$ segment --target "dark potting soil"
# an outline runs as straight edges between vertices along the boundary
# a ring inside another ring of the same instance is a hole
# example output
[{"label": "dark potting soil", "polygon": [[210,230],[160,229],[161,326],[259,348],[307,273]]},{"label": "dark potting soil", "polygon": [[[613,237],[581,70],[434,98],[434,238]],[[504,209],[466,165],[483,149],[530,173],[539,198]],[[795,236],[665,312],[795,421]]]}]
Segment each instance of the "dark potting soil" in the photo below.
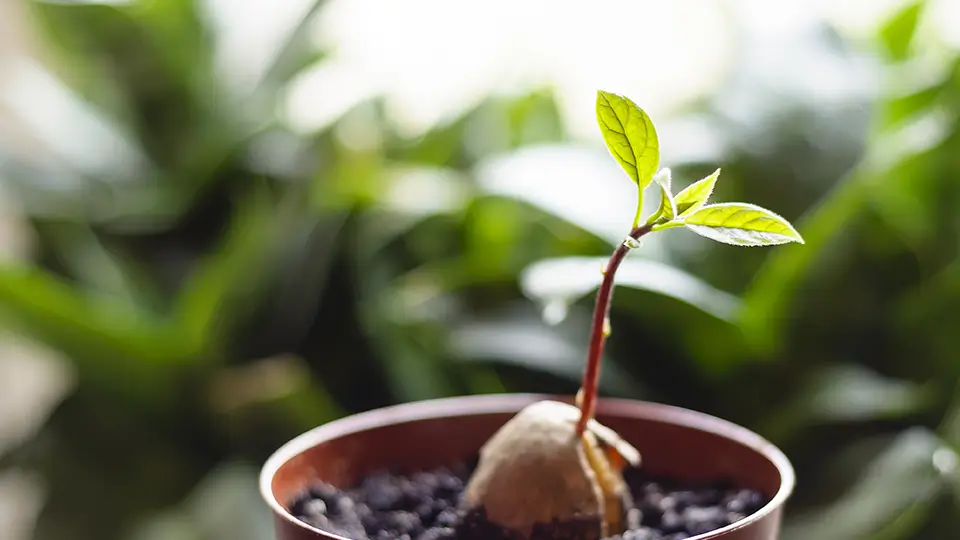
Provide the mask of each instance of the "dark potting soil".
[{"label": "dark potting soil", "polygon": [[[455,469],[445,468],[416,473],[408,476],[381,473],[368,477],[356,488],[344,490],[316,482],[292,501],[291,510],[296,517],[320,529],[356,540],[461,540],[466,537],[490,540],[510,540],[509,533],[489,524],[478,512],[463,513],[456,509],[472,468],[464,466]],[[731,524],[760,509],[769,500],[757,491],[737,488],[728,482],[720,481],[707,485],[686,483],[671,479],[650,477],[636,470],[628,470],[625,475],[637,507],[630,530],[607,540],[681,540]],[[575,525],[559,533],[554,529],[550,538],[578,538]]]}]

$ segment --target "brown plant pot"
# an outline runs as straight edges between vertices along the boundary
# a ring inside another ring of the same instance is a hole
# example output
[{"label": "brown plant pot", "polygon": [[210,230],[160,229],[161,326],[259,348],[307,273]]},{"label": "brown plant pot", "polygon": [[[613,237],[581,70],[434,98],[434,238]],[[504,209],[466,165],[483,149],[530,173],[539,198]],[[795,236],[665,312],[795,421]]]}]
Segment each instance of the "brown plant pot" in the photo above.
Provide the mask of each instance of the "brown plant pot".
[{"label": "brown plant pot", "polygon": [[[266,461],[260,476],[261,493],[274,514],[277,540],[344,539],[302,522],[289,512],[288,502],[312,481],[321,480],[340,487],[351,487],[366,475],[387,468],[402,473],[448,465],[473,457],[496,430],[525,406],[543,398],[571,403],[571,398],[520,393],[450,398],[410,403],[361,413],[320,426],[288,442]],[[689,540],[775,540],[779,538],[782,510],[795,485],[794,471],[788,459],[778,448],[749,430],[715,417],[677,407],[632,400],[600,399],[597,408],[597,420],[615,430],[642,453],[642,468],[654,474],[694,480],[710,480],[720,477],[730,478],[742,487],[755,489],[770,498],[770,502],[758,511],[729,526],[693,537]]]}]

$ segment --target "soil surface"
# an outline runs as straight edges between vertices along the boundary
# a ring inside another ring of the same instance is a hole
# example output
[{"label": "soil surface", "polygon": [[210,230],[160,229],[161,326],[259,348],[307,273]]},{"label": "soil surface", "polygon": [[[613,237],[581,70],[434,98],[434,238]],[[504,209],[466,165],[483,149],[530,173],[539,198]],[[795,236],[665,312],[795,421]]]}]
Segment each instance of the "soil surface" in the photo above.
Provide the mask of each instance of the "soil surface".
[{"label": "soil surface", "polygon": [[[444,468],[407,475],[381,473],[368,477],[356,488],[344,491],[322,483],[315,483],[293,500],[290,507],[294,515],[317,528],[356,540],[475,540],[512,540],[510,534],[486,522],[481,512],[458,512],[457,505],[472,468],[466,465],[455,469]],[[683,540],[733,523],[760,509],[769,500],[758,492],[738,488],[723,480],[710,484],[692,484],[670,479],[649,477],[636,470],[627,470],[625,477],[631,489],[638,512],[631,512],[631,528],[621,535],[612,536],[607,540]],[[534,531],[534,537],[553,540],[582,538],[575,523],[568,527],[547,524],[542,531]]]}]

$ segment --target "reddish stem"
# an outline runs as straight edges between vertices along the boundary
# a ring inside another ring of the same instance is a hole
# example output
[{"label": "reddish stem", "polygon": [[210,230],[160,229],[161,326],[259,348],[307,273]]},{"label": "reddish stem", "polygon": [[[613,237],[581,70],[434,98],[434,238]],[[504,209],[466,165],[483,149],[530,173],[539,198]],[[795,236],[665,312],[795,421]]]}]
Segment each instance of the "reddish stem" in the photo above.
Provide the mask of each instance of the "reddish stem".
[{"label": "reddish stem", "polygon": [[[600,367],[604,344],[606,339],[605,324],[609,313],[616,270],[631,248],[621,242],[614,252],[605,267],[601,284],[597,294],[591,332],[587,361],[582,382],[580,407],[581,415],[577,425],[577,434],[582,436],[588,422],[594,416],[600,371]],[[643,225],[632,230],[628,236],[636,241],[651,231],[652,225]]]}]

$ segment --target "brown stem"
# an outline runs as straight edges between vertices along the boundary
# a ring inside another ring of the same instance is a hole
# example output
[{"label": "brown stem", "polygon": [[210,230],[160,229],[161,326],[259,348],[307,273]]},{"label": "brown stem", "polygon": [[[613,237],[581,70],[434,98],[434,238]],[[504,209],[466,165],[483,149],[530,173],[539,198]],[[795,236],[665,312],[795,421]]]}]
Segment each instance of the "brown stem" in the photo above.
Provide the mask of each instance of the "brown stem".
[{"label": "brown stem", "polygon": [[[612,297],[615,272],[631,248],[621,242],[614,252],[605,267],[601,284],[597,294],[591,332],[587,361],[584,373],[581,389],[580,403],[581,415],[577,425],[577,434],[582,436],[589,421],[594,416],[599,380],[601,359],[606,336],[605,328]],[[636,241],[651,231],[652,224],[634,228],[628,236]]]}]

